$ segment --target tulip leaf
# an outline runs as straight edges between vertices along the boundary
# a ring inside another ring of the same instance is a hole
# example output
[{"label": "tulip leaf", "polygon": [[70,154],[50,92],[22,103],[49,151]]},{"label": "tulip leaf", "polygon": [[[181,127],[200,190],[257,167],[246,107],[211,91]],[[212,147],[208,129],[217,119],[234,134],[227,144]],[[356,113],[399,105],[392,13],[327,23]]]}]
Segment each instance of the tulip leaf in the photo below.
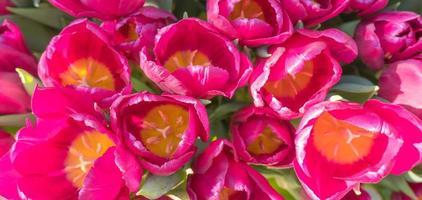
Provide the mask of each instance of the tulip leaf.
[{"label": "tulip leaf", "polygon": [[408,181],[414,183],[422,183],[422,175],[414,172],[413,171],[409,171],[402,176]]},{"label": "tulip leaf", "polygon": [[341,29],[344,32],[351,36],[353,36],[355,31],[356,26],[359,24],[360,20],[353,20],[355,21],[350,21],[342,24],[337,28]]},{"label": "tulip leaf", "polygon": [[138,190],[137,195],[141,195],[146,197],[149,199],[156,199],[166,194],[170,191],[175,188],[185,180],[186,175],[186,171],[183,169],[169,176],[163,176],[153,175],[151,174],[147,177],[139,191]]},{"label": "tulip leaf", "polygon": [[33,1],[31,0],[12,0],[13,4],[14,4],[18,7],[29,7],[33,6]]},{"label": "tulip leaf", "polygon": [[5,16],[0,16],[0,21],[1,21],[7,18],[11,20],[17,24],[21,30],[25,37],[25,40],[28,46],[31,50],[39,52],[44,52],[45,48],[53,36],[58,33],[57,31],[53,29],[35,21],[21,16],[15,15],[9,15]]},{"label": "tulip leaf", "polygon": [[422,1],[420,0],[402,0],[398,8],[399,10],[408,11],[413,11],[420,14],[422,13]]},{"label": "tulip leaf", "polygon": [[34,92],[35,88],[37,85],[41,85],[39,80],[23,69],[19,68],[16,68],[16,70],[26,91],[30,96],[32,96]]},{"label": "tulip leaf", "polygon": [[246,106],[246,104],[242,103],[232,102],[234,103],[227,103],[222,105],[218,107],[210,114],[209,118],[211,122],[213,122],[217,120],[220,120],[224,118],[229,114],[234,112]]},{"label": "tulip leaf", "polygon": [[379,184],[393,191],[398,192],[400,191],[410,197],[411,199],[416,200],[417,200],[417,198],[415,194],[404,177],[390,175]]},{"label": "tulip leaf", "polygon": [[144,91],[148,91],[152,93],[156,93],[156,91],[150,87],[145,83],[134,77],[132,77],[131,80],[133,88],[135,91],[136,92]]},{"label": "tulip leaf", "polygon": [[65,25],[65,19],[70,17],[63,12],[53,7],[48,6],[44,4],[41,4],[39,8],[11,8],[13,7],[8,8],[10,12],[11,12],[17,15],[28,18],[35,21],[55,29],[60,29],[64,27]]},{"label": "tulip leaf", "polygon": [[364,102],[369,99],[373,97],[377,92],[379,89],[379,87],[375,85],[370,81],[362,77],[357,76],[353,75],[344,75],[339,83],[332,88],[332,91],[344,98],[353,101],[360,102]]},{"label": "tulip leaf", "polygon": [[33,117],[34,116],[30,113],[26,113],[28,114],[22,114],[4,115],[0,116],[0,127],[21,127],[25,126],[27,118],[32,119]]},{"label": "tulip leaf", "polygon": [[155,0],[158,5],[159,8],[164,9],[171,12],[173,7],[173,0]]}]

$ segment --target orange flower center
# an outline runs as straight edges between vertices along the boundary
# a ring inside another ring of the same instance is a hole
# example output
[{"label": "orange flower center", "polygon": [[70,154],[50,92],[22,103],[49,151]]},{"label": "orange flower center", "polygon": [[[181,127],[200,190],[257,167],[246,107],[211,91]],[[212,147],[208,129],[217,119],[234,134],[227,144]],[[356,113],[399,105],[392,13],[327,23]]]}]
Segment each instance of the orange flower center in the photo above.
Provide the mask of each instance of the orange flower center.
[{"label": "orange flower center", "polygon": [[316,121],[313,130],[313,142],[317,150],[330,161],[342,164],[351,164],[363,158],[369,154],[376,136],[374,133],[341,120],[339,120],[327,112],[324,112]]},{"label": "orange flower center", "polygon": [[270,93],[277,97],[295,97],[299,92],[307,87],[311,80],[313,75],[314,66],[312,62],[308,61],[306,61],[303,69],[297,73],[293,75],[289,74],[282,79],[281,80],[273,81],[268,81],[264,86],[265,89]]},{"label": "orange flower center", "polygon": [[170,72],[173,72],[180,68],[182,68],[190,66],[206,66],[211,65],[211,63],[208,57],[203,53],[198,50],[190,51],[192,50],[187,50],[185,51],[178,51],[168,58],[164,65]]},{"label": "orange flower center", "polygon": [[107,66],[100,62],[92,58],[88,58],[84,59],[80,59],[70,65],[69,68],[60,75],[61,81],[64,86],[71,85],[80,86],[101,88],[109,90],[115,90],[114,78]]},{"label": "orange flower center", "polygon": [[188,111],[184,108],[180,106],[172,104],[163,105],[157,106],[150,110],[144,118],[142,124],[142,129],[140,133],[141,139],[146,148],[153,153],[161,157],[165,158],[169,158],[175,153],[184,134],[188,126],[189,115]]},{"label": "orange flower center", "polygon": [[253,153],[251,154],[258,155],[271,154],[275,152],[280,146],[283,142],[277,137],[270,127],[266,127],[260,135],[253,140],[253,142],[249,144],[247,148],[248,152]]},{"label": "orange flower center", "polygon": [[240,0],[235,4],[233,9],[231,13],[230,14],[229,19],[234,20],[240,18],[254,19],[255,18],[263,20],[265,20],[265,16],[264,15],[263,10],[259,4],[254,0]]},{"label": "orange flower center", "polygon": [[133,22],[129,21],[120,28],[119,27],[119,32],[124,36],[125,40],[125,42],[130,42],[135,41],[139,38],[138,34],[136,30],[136,24]]},{"label": "orange flower center", "polygon": [[81,188],[86,176],[90,170],[95,160],[102,156],[110,147],[115,146],[114,142],[105,134],[103,134],[97,131],[86,131],[79,135],[72,143],[68,151],[68,154],[65,160],[65,171],[67,179],[71,181],[75,187]]},{"label": "orange flower center", "polygon": [[227,187],[223,187],[223,188],[220,192],[219,196],[219,200],[230,200],[230,196],[234,194],[235,192],[236,194],[236,191],[232,189]]}]

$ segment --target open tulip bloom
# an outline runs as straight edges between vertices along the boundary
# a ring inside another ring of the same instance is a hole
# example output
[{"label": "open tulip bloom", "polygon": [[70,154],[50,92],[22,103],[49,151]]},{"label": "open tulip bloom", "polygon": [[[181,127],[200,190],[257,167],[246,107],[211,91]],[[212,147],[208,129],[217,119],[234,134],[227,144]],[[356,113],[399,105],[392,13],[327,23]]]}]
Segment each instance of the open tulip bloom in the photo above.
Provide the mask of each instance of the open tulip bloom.
[{"label": "open tulip bloom", "polygon": [[409,200],[422,199],[422,35],[421,0],[102,0],[0,0],[0,199],[15,200],[189,200]]},{"label": "open tulip bloom", "polygon": [[358,188],[360,183],[377,183],[390,173],[398,175],[412,168],[421,161],[422,150],[420,144],[422,140],[422,122],[415,116],[408,111],[398,106],[389,104],[376,100],[370,100],[362,106],[356,103],[340,102],[323,102],[310,108],[304,116],[297,130],[296,145],[296,159],[294,163],[294,168],[308,195],[313,199],[340,199],[354,188]]}]

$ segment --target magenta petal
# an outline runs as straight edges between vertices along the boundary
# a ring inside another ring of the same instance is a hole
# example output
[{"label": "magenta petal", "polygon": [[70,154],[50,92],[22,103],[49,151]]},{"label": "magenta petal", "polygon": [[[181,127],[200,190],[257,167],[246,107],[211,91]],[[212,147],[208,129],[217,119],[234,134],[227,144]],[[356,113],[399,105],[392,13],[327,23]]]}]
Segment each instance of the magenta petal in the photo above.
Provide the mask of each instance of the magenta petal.
[{"label": "magenta petal", "polygon": [[79,199],[99,199],[112,200],[117,198],[119,194],[121,189],[124,185],[121,172],[115,163],[115,155],[114,157],[115,146],[107,150],[105,154],[96,160],[94,164],[86,177],[82,188],[79,193]]},{"label": "magenta petal", "polygon": [[154,163],[144,159],[140,160],[141,165],[147,170],[152,173],[158,175],[163,176],[167,176],[174,173],[175,172],[183,167],[192,157],[195,154],[196,150],[192,150],[192,151],[187,152],[183,155],[179,157],[173,159],[162,163]]},{"label": "magenta petal", "polygon": [[33,175],[31,176],[26,176],[19,179],[18,186],[20,193],[21,198],[26,199],[43,199],[47,200],[68,199],[77,199],[77,189],[68,181],[62,176],[43,176]]},{"label": "magenta petal", "polygon": [[191,95],[196,96],[207,96],[206,92],[208,91],[225,89],[223,88],[229,80],[229,73],[225,70],[217,67],[209,66],[192,66],[180,69],[172,73],[172,75],[184,83],[190,83],[185,85],[191,91]]},{"label": "magenta petal", "polygon": [[[357,182],[348,181],[327,177],[324,173],[320,174],[312,174],[312,178],[302,171],[302,167],[299,167],[300,164],[296,161],[294,161],[295,170],[296,174],[301,182],[304,189],[311,199],[319,200],[320,199],[329,199],[331,200],[340,199],[348,193],[354,186]],[[324,172],[324,169],[320,169],[320,172]]]},{"label": "magenta petal", "polygon": [[394,166],[391,173],[398,175],[403,173],[411,169],[422,161],[422,121],[411,113],[403,108],[399,106],[390,104],[383,103],[377,100],[369,100],[365,105],[365,107],[382,116],[384,120],[392,126],[396,132],[397,135],[403,139],[404,143],[397,155]]},{"label": "magenta petal", "polygon": [[0,115],[7,114],[12,114],[25,113],[30,112],[30,97],[24,88],[18,75],[16,72],[0,72]]},{"label": "magenta petal", "polygon": [[4,198],[16,200],[20,199],[19,196],[17,186],[18,180],[20,177],[20,175],[13,167],[10,156],[10,153],[8,153],[3,156],[0,156],[0,186],[1,184],[0,191],[0,196],[4,197]]},{"label": "magenta petal", "polygon": [[122,173],[123,178],[126,182],[126,186],[128,187],[130,192],[135,192],[139,189],[141,182],[143,171],[136,157],[123,146],[119,144],[116,148],[115,153],[115,163]]}]

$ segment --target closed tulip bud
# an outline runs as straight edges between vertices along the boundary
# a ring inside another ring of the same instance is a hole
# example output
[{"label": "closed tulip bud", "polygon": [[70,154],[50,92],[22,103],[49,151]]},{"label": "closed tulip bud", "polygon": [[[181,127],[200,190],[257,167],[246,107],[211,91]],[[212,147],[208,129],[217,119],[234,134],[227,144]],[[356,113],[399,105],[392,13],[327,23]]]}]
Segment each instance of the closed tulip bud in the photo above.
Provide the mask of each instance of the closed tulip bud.
[{"label": "closed tulip bud", "polygon": [[415,55],[420,53],[422,49],[422,18],[416,13],[404,11],[388,11],[362,21],[357,27],[355,33],[355,38],[359,51],[359,55],[363,62],[370,68],[376,70],[383,68],[385,63],[390,63],[396,61],[410,58]]}]

